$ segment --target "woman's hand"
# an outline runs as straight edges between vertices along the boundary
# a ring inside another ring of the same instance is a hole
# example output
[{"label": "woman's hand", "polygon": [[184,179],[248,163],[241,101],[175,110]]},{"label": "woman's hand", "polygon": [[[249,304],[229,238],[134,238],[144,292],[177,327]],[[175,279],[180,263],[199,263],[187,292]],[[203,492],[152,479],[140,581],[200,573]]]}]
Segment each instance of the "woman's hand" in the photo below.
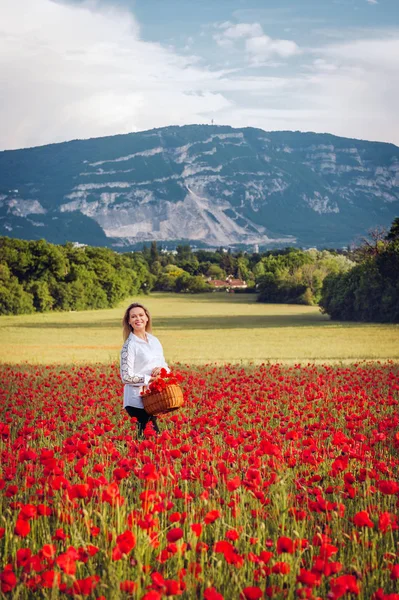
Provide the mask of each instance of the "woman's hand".
[{"label": "woman's hand", "polygon": [[157,367],[153,369],[151,373],[152,378],[154,378],[158,377],[161,371],[161,367]]}]

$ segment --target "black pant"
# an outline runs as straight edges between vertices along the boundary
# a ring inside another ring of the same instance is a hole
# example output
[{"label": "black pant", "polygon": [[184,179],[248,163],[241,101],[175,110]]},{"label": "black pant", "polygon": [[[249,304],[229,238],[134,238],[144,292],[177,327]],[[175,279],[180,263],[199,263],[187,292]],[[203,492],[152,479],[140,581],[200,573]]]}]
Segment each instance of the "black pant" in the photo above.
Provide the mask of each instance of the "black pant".
[{"label": "black pant", "polygon": [[157,422],[157,418],[148,414],[144,409],[139,408],[130,406],[126,406],[125,409],[130,417],[135,417],[137,420],[137,429],[139,437],[143,437],[144,430],[148,422],[152,422],[155,432],[159,434],[159,428]]}]

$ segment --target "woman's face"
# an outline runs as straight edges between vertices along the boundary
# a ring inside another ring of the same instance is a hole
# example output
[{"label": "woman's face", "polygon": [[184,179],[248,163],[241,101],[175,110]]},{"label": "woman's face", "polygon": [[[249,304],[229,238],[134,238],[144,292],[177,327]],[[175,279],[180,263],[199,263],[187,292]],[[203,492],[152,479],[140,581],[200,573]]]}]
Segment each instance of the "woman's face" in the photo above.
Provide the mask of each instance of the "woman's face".
[{"label": "woman's face", "polygon": [[133,307],[129,312],[129,323],[135,332],[144,332],[148,321],[148,318],[143,308],[139,307]]}]

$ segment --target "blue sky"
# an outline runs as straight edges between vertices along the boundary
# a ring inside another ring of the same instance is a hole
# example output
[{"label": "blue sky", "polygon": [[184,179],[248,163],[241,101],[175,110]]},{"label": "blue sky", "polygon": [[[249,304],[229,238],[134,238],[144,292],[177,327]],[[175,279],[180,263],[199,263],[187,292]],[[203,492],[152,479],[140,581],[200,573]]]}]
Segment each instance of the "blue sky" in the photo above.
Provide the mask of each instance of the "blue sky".
[{"label": "blue sky", "polygon": [[199,0],[0,0],[0,81],[2,85],[0,149],[24,147],[72,139],[124,133],[177,124],[202,123],[228,124],[236,127],[251,126],[269,130],[283,129],[324,132],[350,137],[399,143],[399,120],[396,115],[399,102],[399,0]]}]

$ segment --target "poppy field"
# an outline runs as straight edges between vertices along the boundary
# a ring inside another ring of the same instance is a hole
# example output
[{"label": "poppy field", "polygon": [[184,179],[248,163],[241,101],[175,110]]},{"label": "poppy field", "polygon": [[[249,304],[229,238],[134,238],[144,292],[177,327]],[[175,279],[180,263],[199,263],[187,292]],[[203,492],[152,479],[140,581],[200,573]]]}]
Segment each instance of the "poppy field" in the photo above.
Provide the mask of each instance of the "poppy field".
[{"label": "poppy field", "polygon": [[122,410],[122,386],[116,365],[0,367],[0,442],[1,462],[0,487],[1,518],[0,525],[0,598],[84,598],[102,600],[124,599],[155,600],[166,598],[221,600],[365,598],[375,600],[399,600],[399,366],[392,363],[361,363],[350,366],[261,364],[244,366],[208,364],[194,368],[181,364],[174,367],[182,375],[186,406],[159,421],[161,432],[159,436],[148,426],[144,439],[137,439],[136,426]]}]

